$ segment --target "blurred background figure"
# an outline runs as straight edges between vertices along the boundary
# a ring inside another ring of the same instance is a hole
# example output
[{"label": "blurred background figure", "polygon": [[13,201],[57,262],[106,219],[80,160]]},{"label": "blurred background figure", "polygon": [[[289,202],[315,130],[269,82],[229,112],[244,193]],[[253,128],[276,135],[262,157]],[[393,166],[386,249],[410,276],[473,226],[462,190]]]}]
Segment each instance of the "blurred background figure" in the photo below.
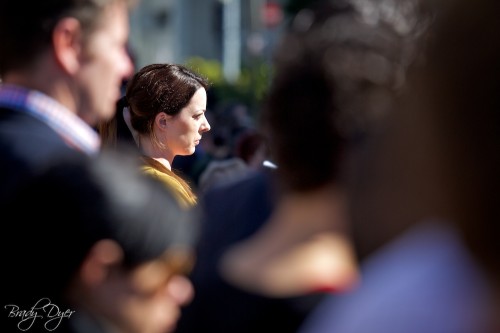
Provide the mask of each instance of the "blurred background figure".
[{"label": "blurred background figure", "polygon": [[[173,330],[180,313],[180,307],[190,301],[193,295],[193,288],[186,276],[193,263],[193,248],[197,233],[198,222],[195,210],[186,211],[178,202],[173,194],[161,182],[140,172],[138,160],[120,151],[102,154],[94,160],[71,159],[49,168],[26,186],[13,198],[5,214],[16,217],[21,223],[7,223],[2,234],[11,241],[2,243],[2,262],[6,273],[2,285],[2,305],[6,322],[5,331],[13,332],[19,330],[41,332],[46,330],[60,332],[166,333]],[[18,314],[30,311],[36,311],[36,316]],[[50,202],[43,199],[50,192]]]},{"label": "blurred background figure", "polygon": [[[172,164],[175,157],[179,155],[189,155],[193,154],[204,133],[210,131],[210,125],[205,117],[208,83],[203,77],[181,65],[171,64],[151,64],[142,68],[128,81],[123,104],[118,104],[124,108],[118,111],[114,120],[99,125],[103,145],[112,146],[117,142],[117,124],[125,123],[139,149],[141,157],[144,163],[143,171],[159,179],[175,190],[181,203],[187,207],[196,204],[197,197],[192,188],[182,176],[172,170]],[[122,131],[128,131],[122,126]]]},{"label": "blurred background figure", "polygon": [[0,165],[0,204],[32,175],[41,171],[62,155],[75,152],[91,155],[99,152],[100,140],[93,127],[99,121],[110,119],[114,114],[116,101],[120,95],[120,82],[133,72],[133,66],[126,50],[126,45],[129,32],[129,0],[112,0],[98,1],[54,0],[49,2],[31,1],[1,1],[0,6],[0,78],[0,149],[2,161]]},{"label": "blurred background figure", "polygon": [[393,107],[395,94],[403,82],[408,65],[413,59],[412,49],[417,29],[411,6],[402,5],[392,12],[384,13],[385,5],[369,2],[370,8],[360,7],[357,2],[341,1],[317,1],[315,5],[298,13],[278,47],[275,56],[275,73],[260,122],[268,140],[272,159],[276,162],[281,194],[267,223],[253,236],[227,251],[222,261],[222,273],[231,283],[255,292],[282,294],[311,292],[316,290],[345,291],[352,289],[358,282],[357,264],[349,236],[348,209],[348,171],[352,166],[352,155],[359,149],[362,142],[383,123],[387,114]]},{"label": "blurred background figure", "polygon": [[250,128],[240,133],[235,140],[234,146],[230,155],[221,159],[215,158],[210,161],[201,173],[198,183],[198,188],[200,192],[205,192],[214,187],[236,181],[261,168],[263,163],[267,156],[267,149],[263,135],[256,129]]},{"label": "blurred background figure", "polygon": [[235,244],[252,236],[265,224],[271,215],[278,195],[275,170],[269,168],[261,167],[249,171],[239,179],[219,184],[202,193],[200,204],[203,212],[199,242],[197,248],[197,260],[192,272],[189,276],[193,283],[196,295],[192,302],[183,309],[176,333],[209,331],[220,332],[238,332],[242,333],[275,331],[280,332],[295,332],[305,318],[325,295],[323,290],[311,291],[297,291],[288,294],[276,295],[271,292],[253,291],[228,282],[220,273],[220,261],[227,249]]},{"label": "blurred background figure", "polygon": [[362,284],[354,293],[326,300],[311,317],[300,332],[305,333],[334,332],[340,333],[355,332],[431,332],[435,333],[468,332],[499,332],[499,266],[498,260],[499,180],[500,119],[498,90],[500,86],[500,42],[495,36],[500,32],[500,6],[497,1],[484,0],[471,4],[468,0],[419,2],[432,16],[431,24],[421,38],[419,47],[422,61],[414,63],[395,112],[391,113],[386,126],[359,157],[356,184],[352,188],[350,212],[353,238],[362,266]]}]

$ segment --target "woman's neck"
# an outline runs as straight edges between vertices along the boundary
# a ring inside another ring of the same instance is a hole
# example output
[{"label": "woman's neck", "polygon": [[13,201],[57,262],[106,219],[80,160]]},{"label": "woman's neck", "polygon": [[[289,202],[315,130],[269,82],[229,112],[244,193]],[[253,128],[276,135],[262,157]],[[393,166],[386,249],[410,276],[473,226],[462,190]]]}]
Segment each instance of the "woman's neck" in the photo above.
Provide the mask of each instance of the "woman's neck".
[{"label": "woman's neck", "polygon": [[171,170],[172,162],[174,157],[170,150],[166,147],[164,148],[158,147],[158,145],[153,142],[150,138],[140,134],[139,139],[139,147],[142,153],[147,156],[154,159],[163,165],[169,170]]}]

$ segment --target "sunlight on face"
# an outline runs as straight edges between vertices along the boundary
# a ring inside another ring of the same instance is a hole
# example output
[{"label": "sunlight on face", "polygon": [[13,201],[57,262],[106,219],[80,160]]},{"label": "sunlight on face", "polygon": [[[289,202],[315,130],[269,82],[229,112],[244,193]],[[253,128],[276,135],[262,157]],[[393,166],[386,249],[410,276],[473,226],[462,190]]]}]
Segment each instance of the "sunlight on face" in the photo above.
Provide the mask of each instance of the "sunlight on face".
[{"label": "sunlight on face", "polygon": [[133,72],[134,68],[127,50],[127,43],[129,32],[128,9],[125,2],[117,1],[106,8],[102,18],[102,23],[90,34],[86,46],[86,53],[82,54],[81,65],[77,78],[82,98],[78,109],[82,112],[82,118],[86,120],[89,124],[94,125],[101,120],[107,120],[113,117],[115,110],[115,104],[121,93],[120,89],[123,80],[130,76]]},{"label": "sunlight on face", "polygon": [[131,271],[120,271],[115,277],[114,286],[119,286],[112,297],[112,324],[121,328],[125,328],[128,333],[163,333],[173,331],[180,316],[180,308],[192,300],[194,293],[193,285],[185,275],[190,271],[193,263],[193,255],[190,251],[172,253],[167,252],[164,257],[143,264]]},{"label": "sunlight on face", "polygon": [[190,155],[194,153],[196,147],[200,142],[203,133],[210,130],[210,125],[205,116],[207,101],[207,94],[205,88],[200,88],[195,93],[186,107],[182,109],[180,113],[170,119],[169,120],[169,128],[166,140],[166,144],[174,155]]}]

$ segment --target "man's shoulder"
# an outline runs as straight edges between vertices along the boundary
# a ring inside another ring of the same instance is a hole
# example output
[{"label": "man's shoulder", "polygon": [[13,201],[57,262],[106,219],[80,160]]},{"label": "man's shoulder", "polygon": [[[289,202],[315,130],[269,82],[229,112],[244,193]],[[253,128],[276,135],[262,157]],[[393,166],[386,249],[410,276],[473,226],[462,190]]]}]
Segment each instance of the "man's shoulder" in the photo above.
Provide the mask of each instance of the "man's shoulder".
[{"label": "man's shoulder", "polygon": [[69,147],[62,138],[55,130],[42,121],[26,113],[19,112],[5,108],[0,108],[0,146],[1,150],[0,153],[4,154],[4,149],[8,147],[7,152],[15,153],[32,152],[36,155],[43,154],[44,151],[50,152],[56,150],[60,150],[67,151]]},{"label": "man's shoulder", "polygon": [[2,185],[0,187],[0,196],[7,195],[17,187],[49,166],[61,159],[74,156],[78,153],[73,149],[53,130],[48,126],[39,120],[28,115],[3,108],[0,112],[0,181]]}]

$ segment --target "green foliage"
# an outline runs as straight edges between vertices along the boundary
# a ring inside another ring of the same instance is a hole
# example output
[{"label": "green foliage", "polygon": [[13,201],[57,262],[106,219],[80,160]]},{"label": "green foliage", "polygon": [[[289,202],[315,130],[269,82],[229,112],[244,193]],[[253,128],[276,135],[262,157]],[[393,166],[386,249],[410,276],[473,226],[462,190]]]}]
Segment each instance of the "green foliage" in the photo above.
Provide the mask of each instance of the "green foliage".
[{"label": "green foliage", "polygon": [[235,102],[242,103],[250,107],[252,111],[258,110],[268,89],[271,78],[272,72],[271,66],[266,62],[259,60],[255,60],[252,64],[243,66],[241,70],[240,75],[234,83],[227,81],[224,77],[221,63],[216,60],[207,60],[200,57],[192,57],[185,62],[186,66],[194,70],[207,78],[211,84],[211,89],[218,105],[226,105]]},{"label": "green foliage", "polygon": [[186,66],[191,69],[204,76],[213,84],[219,84],[224,80],[223,75],[222,67],[220,63],[216,60],[207,60],[203,58],[199,57],[190,57],[185,63]]}]

